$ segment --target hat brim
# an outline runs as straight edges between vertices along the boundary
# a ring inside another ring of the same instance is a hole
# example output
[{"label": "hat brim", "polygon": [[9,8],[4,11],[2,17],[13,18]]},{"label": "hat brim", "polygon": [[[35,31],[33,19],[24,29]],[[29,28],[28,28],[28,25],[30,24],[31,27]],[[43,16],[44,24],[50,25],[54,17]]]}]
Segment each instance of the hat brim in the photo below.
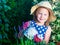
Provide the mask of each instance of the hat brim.
[{"label": "hat brim", "polygon": [[[56,16],[54,16],[54,14],[52,10],[48,8],[45,7],[44,8],[48,9],[49,13],[50,12],[51,17],[50,18],[51,23],[52,22],[56,20]],[[43,6],[33,5],[35,6],[32,6],[30,15],[33,15],[36,9],[40,7],[44,7]]]}]

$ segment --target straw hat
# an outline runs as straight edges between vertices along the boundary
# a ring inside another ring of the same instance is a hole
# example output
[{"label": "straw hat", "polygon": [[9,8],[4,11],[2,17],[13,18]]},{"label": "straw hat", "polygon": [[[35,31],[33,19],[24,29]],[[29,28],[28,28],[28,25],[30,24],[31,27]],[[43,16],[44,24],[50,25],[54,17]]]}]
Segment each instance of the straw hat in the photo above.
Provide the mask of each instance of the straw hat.
[{"label": "straw hat", "polygon": [[30,14],[34,14],[35,10],[39,8],[39,7],[43,7],[49,10],[51,16],[50,19],[51,17],[50,21],[55,21],[56,19],[57,18],[53,15],[55,14],[53,13],[51,4],[47,1],[41,1],[41,2],[33,6],[32,5],[31,12]]}]

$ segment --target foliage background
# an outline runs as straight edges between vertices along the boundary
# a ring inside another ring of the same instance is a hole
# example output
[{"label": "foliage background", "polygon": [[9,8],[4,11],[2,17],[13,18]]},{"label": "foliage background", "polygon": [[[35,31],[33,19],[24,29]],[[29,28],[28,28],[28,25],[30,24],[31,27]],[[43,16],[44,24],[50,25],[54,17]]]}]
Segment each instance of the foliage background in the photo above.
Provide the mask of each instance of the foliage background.
[{"label": "foliage background", "polygon": [[[23,22],[28,21],[28,20],[32,20],[33,16],[32,15],[30,15],[30,10],[32,6],[38,3],[38,2],[42,1],[42,0],[0,0],[0,45],[6,45],[7,44],[7,45],[23,45],[22,43],[20,43],[21,40],[20,39],[18,39],[17,34],[18,34],[20,27],[23,24]],[[60,1],[59,0],[47,0],[50,1],[53,6],[53,11],[54,11],[55,16],[57,17],[56,21],[49,24],[51,25],[52,28],[53,29],[50,40],[49,45],[55,45],[57,42],[60,42],[60,14],[59,13],[60,13]],[[44,1],[44,0],[43,0]],[[42,44],[41,45],[42,45]]]}]

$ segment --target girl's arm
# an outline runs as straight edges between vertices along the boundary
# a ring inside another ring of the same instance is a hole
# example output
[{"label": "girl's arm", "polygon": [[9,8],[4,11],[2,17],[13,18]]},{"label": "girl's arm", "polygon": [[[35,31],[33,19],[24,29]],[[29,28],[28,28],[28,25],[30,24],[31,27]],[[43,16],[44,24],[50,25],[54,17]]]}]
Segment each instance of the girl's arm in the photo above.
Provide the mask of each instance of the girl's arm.
[{"label": "girl's arm", "polygon": [[45,43],[48,43],[50,38],[51,32],[52,30],[50,26],[48,26],[48,28],[45,34],[45,39],[43,39],[47,42]]}]

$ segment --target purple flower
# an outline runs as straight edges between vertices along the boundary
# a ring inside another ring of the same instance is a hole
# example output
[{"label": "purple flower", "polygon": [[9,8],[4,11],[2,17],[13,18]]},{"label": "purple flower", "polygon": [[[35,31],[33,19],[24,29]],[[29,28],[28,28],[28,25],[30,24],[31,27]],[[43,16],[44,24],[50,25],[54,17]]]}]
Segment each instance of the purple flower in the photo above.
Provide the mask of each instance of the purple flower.
[{"label": "purple flower", "polygon": [[28,26],[29,28],[29,22],[25,22],[23,25],[23,29],[25,30]]}]

